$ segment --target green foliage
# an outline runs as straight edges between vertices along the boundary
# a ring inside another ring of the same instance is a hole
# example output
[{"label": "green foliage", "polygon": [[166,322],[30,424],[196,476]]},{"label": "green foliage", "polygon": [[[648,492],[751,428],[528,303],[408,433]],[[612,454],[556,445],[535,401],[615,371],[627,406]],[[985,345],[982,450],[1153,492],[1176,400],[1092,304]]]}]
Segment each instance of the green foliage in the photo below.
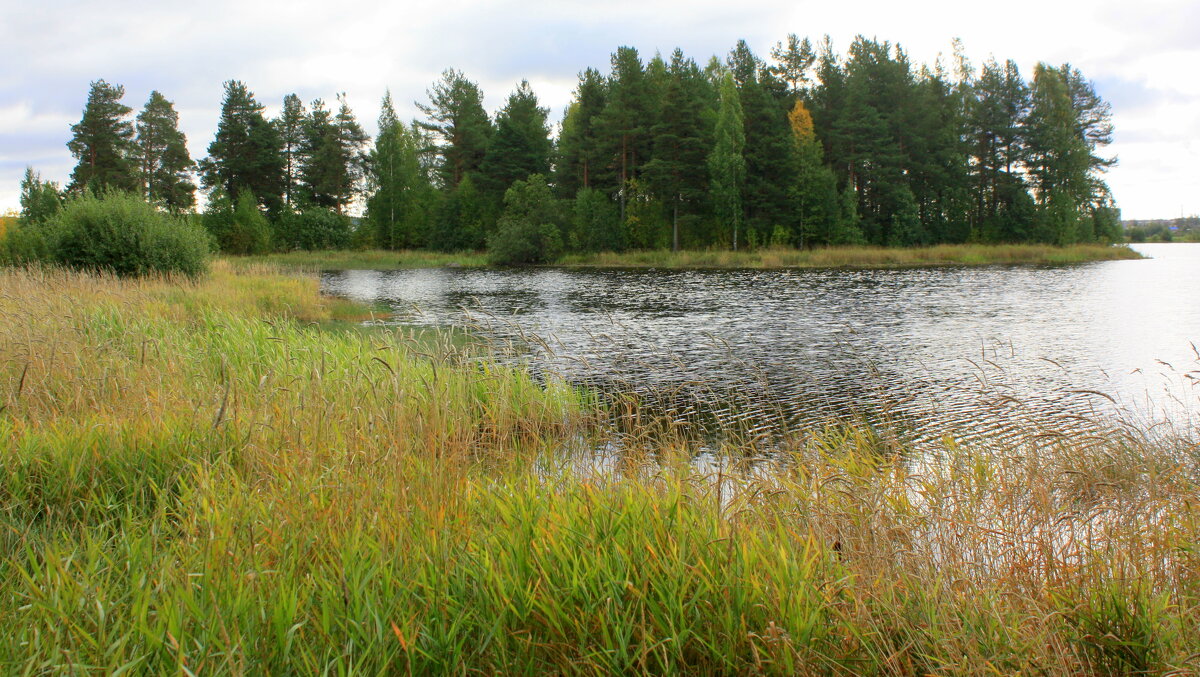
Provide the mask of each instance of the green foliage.
[{"label": "green foliage", "polygon": [[588,252],[609,251],[623,251],[626,246],[626,240],[616,207],[608,197],[598,190],[587,188],[578,191],[573,206],[569,248]]},{"label": "green foliage", "polygon": [[235,203],[222,194],[217,194],[211,198],[203,219],[204,226],[218,244],[220,251],[232,254],[244,255],[265,253],[271,249],[271,224],[261,210],[253,194],[244,190]]},{"label": "green foliage", "polygon": [[734,249],[738,246],[739,225],[742,217],[742,195],[746,166],[742,153],[745,143],[741,105],[732,72],[725,72],[720,85],[720,103],[715,132],[715,145],[707,160],[711,187],[711,197],[716,217],[723,228],[729,229]]},{"label": "green foliage", "polygon": [[101,79],[91,83],[88,99],[80,122],[71,126],[72,138],[66,145],[78,162],[72,173],[69,191],[79,193],[86,189],[99,190],[110,188],[133,191],[136,185],[134,169],[129,160],[134,129],[128,117],[132,109],[120,102],[125,93],[124,86],[109,84]]},{"label": "green foliage", "polygon": [[63,196],[57,184],[53,182],[41,180],[41,176],[28,166],[21,183],[20,202],[21,207],[20,218],[22,224],[39,225],[48,221],[60,210],[63,200]]},{"label": "green foliage", "polygon": [[318,207],[310,207],[298,213],[289,213],[280,218],[276,240],[277,248],[287,250],[335,250],[349,248],[352,240],[351,219],[332,210]]},{"label": "green foliage", "polygon": [[398,121],[388,92],[384,99],[379,124],[379,132],[368,162],[368,179],[372,193],[367,201],[366,220],[376,246],[389,249],[411,248],[425,242],[433,197],[433,190],[421,161],[422,142],[418,128],[409,129]]},{"label": "green foliage", "polygon": [[485,229],[489,207],[487,200],[476,188],[472,175],[467,174],[456,187],[443,195],[442,200],[435,213],[435,217],[429,227],[427,244],[431,248],[438,251],[448,252],[479,249],[484,245],[486,236]]},{"label": "green foliage", "polygon": [[509,97],[505,106],[497,116],[494,133],[480,167],[479,176],[480,189],[500,196],[515,182],[534,174],[548,174],[550,169],[551,142],[548,122],[548,109],[540,107],[538,100],[527,81],[523,80]]},{"label": "green foliage", "polygon": [[231,80],[225,83],[225,92],[215,138],[208,148],[209,157],[199,162],[204,187],[212,191],[218,190],[235,201],[246,192],[255,196],[261,205],[276,214],[282,209],[283,201],[285,164],[279,130],[263,116],[264,106],[256,100],[252,92],[241,81]]},{"label": "green foliage", "polygon": [[16,259],[41,261],[78,269],[104,271],[123,276],[141,276],[158,273],[180,273],[193,278],[205,273],[208,267],[209,240],[203,229],[188,221],[162,212],[135,195],[116,191],[107,191],[100,194],[87,193],[67,201],[57,215],[44,224],[20,229]]},{"label": "green foliage", "polygon": [[430,104],[419,104],[418,107],[429,119],[421,123],[423,128],[430,132],[442,142],[438,150],[440,158],[437,169],[442,187],[453,190],[470,173],[478,171],[487,151],[493,132],[492,124],[483,106],[483,95],[477,84],[468,80],[463,73],[449,68],[428,92]]},{"label": "green foliage", "polygon": [[357,122],[343,95],[339,95],[339,109],[336,115],[327,109],[321,98],[313,101],[311,115],[303,122],[300,152],[300,184],[306,203],[343,212],[353,199],[365,175],[367,158],[364,149],[369,139]]},{"label": "green foliage", "polygon": [[561,227],[561,209],[544,175],[531,175],[526,181],[516,181],[504,196],[505,207],[496,232],[488,239],[489,259],[494,263],[504,265],[536,264],[553,262],[562,254],[563,246]]},{"label": "green foliage", "polygon": [[137,117],[136,133],[131,158],[135,164],[139,191],[147,200],[172,212],[179,213],[194,206],[196,187],[189,176],[194,164],[188,153],[185,136],[178,128],[178,115],[173,104],[157,91],[153,91],[143,110]]}]

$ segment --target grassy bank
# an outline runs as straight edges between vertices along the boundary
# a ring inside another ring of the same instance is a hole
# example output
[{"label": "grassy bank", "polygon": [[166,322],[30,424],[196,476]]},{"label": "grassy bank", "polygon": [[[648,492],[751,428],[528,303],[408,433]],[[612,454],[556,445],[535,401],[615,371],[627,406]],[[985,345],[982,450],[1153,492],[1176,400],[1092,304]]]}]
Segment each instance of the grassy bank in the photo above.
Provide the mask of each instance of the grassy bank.
[{"label": "grassy bank", "polygon": [[128,281],[58,272],[0,271],[0,617],[0,667],[8,673],[454,673],[1121,674],[1195,670],[1200,621],[1200,449],[1185,441],[1151,443],[1134,432],[1075,439],[1045,434],[1020,442],[964,448],[949,442],[925,465],[852,429],[833,428],[787,441],[772,474],[701,476],[690,463],[687,443],[631,420],[628,456],[613,469],[582,472],[564,451],[590,436],[603,412],[571,388],[547,386],[447,345],[415,345],[405,334],[327,332],[314,327],[336,312],[312,281],[221,263],[202,282]]},{"label": "grassy bank", "polygon": [[880,268],[955,265],[1022,264],[1062,264],[1098,261],[1143,258],[1127,246],[1081,245],[1058,247],[1046,245],[939,245],[923,248],[838,247],[808,250],[788,249],[761,249],[745,252],[736,252],[721,250],[672,252],[667,250],[583,255],[569,255],[560,263],[567,266],[596,267],[719,268]]},{"label": "grassy bank", "polygon": [[[846,247],[805,250],[772,248],[738,252],[723,250],[648,250],[586,254],[569,254],[556,264],[571,267],[646,268],[872,268],[1004,264],[1062,264],[1143,258],[1127,246],[1079,245],[1060,247],[1045,245],[940,245],[926,248],[894,248]],[[488,265],[487,253],[483,252],[440,253],[421,250],[393,251],[370,250],[297,252],[249,257],[234,257],[229,260],[236,266],[267,264],[306,270],[397,269],[455,266],[480,267]]]},{"label": "grassy bank", "polygon": [[301,251],[245,257],[229,257],[230,262],[237,266],[266,264],[295,269],[312,270],[336,270],[369,269],[383,270],[417,268],[430,268],[452,266],[475,267],[487,265],[486,252],[470,252],[446,253],[422,250],[387,251],[383,250],[369,250],[365,251],[345,250],[341,251]]}]

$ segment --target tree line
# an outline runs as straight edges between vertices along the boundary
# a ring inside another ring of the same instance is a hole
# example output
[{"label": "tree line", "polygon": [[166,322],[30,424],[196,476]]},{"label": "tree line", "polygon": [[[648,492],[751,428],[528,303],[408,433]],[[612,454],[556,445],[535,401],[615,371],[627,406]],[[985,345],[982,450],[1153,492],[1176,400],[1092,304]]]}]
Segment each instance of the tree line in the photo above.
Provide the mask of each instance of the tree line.
[{"label": "tree line", "polygon": [[724,59],[713,57],[703,66],[678,50],[646,60],[631,46],[615,50],[607,73],[584,69],[555,135],[548,114],[527,81],[518,84],[496,115],[488,115],[479,85],[452,68],[431,85],[412,122],[402,122],[389,93],[383,98],[376,139],[369,139],[341,94],[333,107],[320,98],[306,105],[291,93],[273,119],[244,82],[226,82],[218,127],[204,159],[190,159],[173,104],[156,91],[134,119],[121,86],[95,81],[68,147],[78,162],[64,191],[29,169],[22,187],[22,217],[33,221],[52,213],[65,194],[111,189],[132,192],[167,212],[190,213],[199,187],[207,192],[207,207],[199,218],[225,251],[245,253],[274,249],[359,247],[494,250],[510,262],[549,260],[563,250],[844,245],[914,246],[964,242],[1040,242],[1061,244],[1119,239],[1120,216],[1103,175],[1116,161],[1103,153],[1112,138],[1111,108],[1075,66],[1040,64],[1027,80],[1014,62],[991,59],[975,69],[956,42],[952,64],[915,65],[900,46],[858,36],[843,56],[835,52],[828,37],[817,45],[791,34],[762,59],[741,40]]}]

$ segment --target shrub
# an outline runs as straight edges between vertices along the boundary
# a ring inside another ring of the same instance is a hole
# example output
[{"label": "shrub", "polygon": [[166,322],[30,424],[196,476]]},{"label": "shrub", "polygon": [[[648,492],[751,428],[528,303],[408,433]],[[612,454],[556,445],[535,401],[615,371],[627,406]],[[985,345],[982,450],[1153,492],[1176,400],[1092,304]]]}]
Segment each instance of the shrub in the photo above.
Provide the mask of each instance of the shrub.
[{"label": "shrub", "polygon": [[290,250],[299,249],[307,250],[344,249],[350,247],[352,236],[352,225],[350,219],[331,210],[317,207],[311,207],[299,213],[285,215],[280,221],[277,239],[282,248]]},{"label": "shrub", "polygon": [[86,194],[67,202],[61,211],[43,226],[24,226],[19,229],[17,258],[21,261],[43,261],[86,270],[101,270],[124,276],[139,276],[154,273],[181,273],[195,278],[208,270],[209,241],[203,230],[184,220],[159,211],[137,196],[119,192],[108,192],[100,195]]},{"label": "shrub", "polygon": [[493,263],[505,265],[536,264],[553,262],[562,254],[563,246],[560,226],[561,212],[559,202],[553,195],[544,177],[540,175],[531,175],[527,181],[515,181],[504,196],[505,210],[498,223],[497,231],[488,239],[489,257]]},{"label": "shrub", "polygon": [[203,218],[204,226],[217,242],[221,251],[228,253],[241,255],[262,254],[268,252],[271,247],[271,224],[262,213],[253,194],[248,191],[243,191],[235,205],[224,195],[215,195],[210,202]]}]

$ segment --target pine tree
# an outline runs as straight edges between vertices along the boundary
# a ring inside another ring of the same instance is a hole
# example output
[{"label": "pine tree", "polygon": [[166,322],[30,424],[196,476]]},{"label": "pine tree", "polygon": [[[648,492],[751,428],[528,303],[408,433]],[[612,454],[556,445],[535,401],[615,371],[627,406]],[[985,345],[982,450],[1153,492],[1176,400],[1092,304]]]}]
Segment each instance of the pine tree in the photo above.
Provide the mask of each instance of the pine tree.
[{"label": "pine tree", "polygon": [[134,132],[133,126],[128,117],[132,110],[120,102],[124,95],[124,86],[112,85],[101,79],[91,83],[88,99],[80,122],[71,126],[72,138],[66,145],[78,162],[72,173],[68,190],[76,193],[88,188],[99,190],[109,188],[131,191],[138,185],[129,159]]},{"label": "pine tree", "polygon": [[497,200],[502,199],[504,193],[515,181],[527,179],[532,174],[549,175],[552,146],[548,121],[549,109],[540,107],[537,97],[526,80],[522,80],[497,116],[494,133],[480,168],[479,177],[479,188],[493,195]]},{"label": "pine tree", "polygon": [[343,95],[339,95],[339,111],[335,116],[320,98],[311,103],[312,110],[304,125],[301,149],[302,163],[300,169],[301,184],[308,204],[332,210],[341,215],[356,197],[365,174],[366,155],[365,147],[369,140],[355,119]]},{"label": "pine tree", "polygon": [[137,164],[137,173],[140,192],[149,202],[177,213],[194,207],[196,186],[190,178],[194,163],[188,153],[185,136],[178,128],[178,115],[172,103],[156,91],[152,91],[143,111],[137,116],[136,135],[132,156]]},{"label": "pine tree", "polygon": [[219,189],[236,203],[244,191],[256,196],[257,201],[273,213],[279,213],[283,203],[284,177],[284,163],[278,131],[263,115],[263,105],[256,100],[252,92],[240,81],[231,80],[225,83],[225,93],[215,138],[208,148],[209,157],[200,162],[203,184],[209,190]]},{"label": "pine tree", "polygon": [[302,192],[301,185],[301,168],[303,164],[303,153],[305,122],[308,116],[303,104],[297,95],[293,93],[285,96],[281,113],[273,122],[280,138],[282,155],[284,162],[283,180],[284,190],[283,197],[288,209],[294,209]]},{"label": "pine tree", "polygon": [[739,85],[745,132],[744,156],[746,165],[744,199],[747,234],[753,229],[756,240],[765,242],[775,226],[791,229],[794,212],[789,189],[796,184],[796,169],[791,131],[788,126],[783,101],[777,96],[786,94],[756,55],[740,40],[728,58],[730,69]]},{"label": "pine tree", "polygon": [[787,44],[779,43],[772,49],[771,54],[776,63],[770,67],[771,74],[789,85],[793,96],[798,96],[807,89],[810,79],[810,71],[816,60],[816,53],[807,37],[801,41],[796,34],[788,34],[787,39]]},{"label": "pine tree", "polygon": [[653,156],[644,169],[645,176],[653,194],[670,208],[672,228],[671,245],[674,251],[680,248],[680,211],[695,207],[702,200],[707,184],[707,177],[697,170],[704,165],[710,132],[705,129],[706,118],[704,114],[706,82],[696,63],[690,59],[685,59],[681,50],[675,49],[668,71],[665,96],[657,124],[652,128]]},{"label": "pine tree", "polygon": [[620,47],[612,56],[612,70],[609,77],[607,105],[597,121],[603,153],[615,174],[613,182],[606,186],[596,186],[618,196],[620,217],[623,223],[626,217],[627,190],[629,182],[637,177],[643,163],[650,159],[650,129],[653,125],[651,93],[637,49],[630,47]]},{"label": "pine tree", "polygon": [[1040,63],[1035,70],[1031,97],[1032,105],[1026,124],[1029,152],[1028,171],[1036,190],[1039,209],[1038,238],[1061,245],[1071,244],[1082,240],[1081,230],[1085,207],[1091,202],[1093,186],[1088,175],[1093,162],[1086,140],[1079,132],[1076,115],[1066,79],[1060,70]]},{"label": "pine tree", "polygon": [[715,213],[723,226],[731,228],[733,249],[738,250],[739,227],[742,215],[742,193],[745,176],[745,161],[743,154],[745,142],[742,109],[733,74],[727,71],[722,80],[720,90],[720,104],[715,130],[715,143],[707,161],[710,178],[712,200]]},{"label": "pine tree", "polygon": [[482,102],[483,96],[478,86],[469,80],[459,71],[448,69],[442,75],[441,80],[435,83],[428,92],[429,104],[417,103],[418,108],[429,118],[421,125],[438,138],[440,159],[438,173],[443,188],[454,188],[468,173],[478,171],[485,155],[493,132],[492,126]]}]

